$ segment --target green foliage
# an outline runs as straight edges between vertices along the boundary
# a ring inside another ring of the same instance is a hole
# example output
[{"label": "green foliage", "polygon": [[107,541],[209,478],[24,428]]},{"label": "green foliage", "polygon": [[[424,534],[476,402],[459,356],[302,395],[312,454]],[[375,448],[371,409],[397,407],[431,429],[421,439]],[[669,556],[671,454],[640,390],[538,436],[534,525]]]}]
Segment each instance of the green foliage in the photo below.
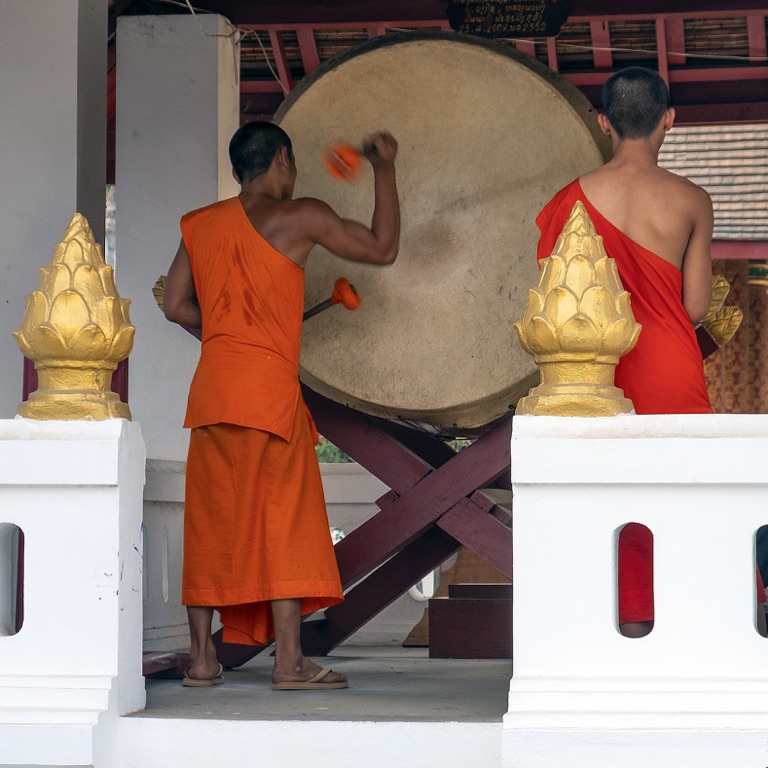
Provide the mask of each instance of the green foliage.
[{"label": "green foliage", "polygon": [[315,446],[317,456],[319,463],[355,463],[354,460],[325,438],[321,436],[319,444]]},{"label": "green foliage", "polygon": [[448,441],[448,445],[452,447],[456,452],[460,452],[461,450],[472,444],[472,440],[465,438],[455,438],[455,439]]}]

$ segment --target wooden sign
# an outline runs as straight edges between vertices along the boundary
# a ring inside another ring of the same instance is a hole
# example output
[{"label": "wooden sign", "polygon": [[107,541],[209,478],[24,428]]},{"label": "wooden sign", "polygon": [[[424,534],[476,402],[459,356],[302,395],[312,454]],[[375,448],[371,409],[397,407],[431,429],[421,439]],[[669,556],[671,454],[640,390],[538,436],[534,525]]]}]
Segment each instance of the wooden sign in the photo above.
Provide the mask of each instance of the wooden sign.
[{"label": "wooden sign", "polygon": [[557,35],[570,12],[571,0],[450,0],[446,11],[451,28],[462,33],[491,38],[518,37],[547,37]]}]

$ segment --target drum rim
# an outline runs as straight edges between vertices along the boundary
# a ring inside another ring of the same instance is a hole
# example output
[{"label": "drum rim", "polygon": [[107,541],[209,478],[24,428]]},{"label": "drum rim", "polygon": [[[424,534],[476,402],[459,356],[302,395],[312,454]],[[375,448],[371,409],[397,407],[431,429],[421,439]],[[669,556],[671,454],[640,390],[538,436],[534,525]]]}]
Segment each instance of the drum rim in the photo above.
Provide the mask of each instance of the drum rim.
[{"label": "drum rim", "polygon": [[565,78],[537,59],[496,41],[464,34],[442,31],[422,31],[399,33],[378,36],[338,54],[322,63],[302,78],[294,89],[289,92],[274,114],[272,121],[279,125],[302,94],[323,77],[343,64],[368,52],[416,41],[423,42],[445,40],[485,49],[511,59],[525,67],[558,92],[579,115],[592,136],[605,163],[611,158],[611,143],[600,129],[596,120],[587,120],[588,115],[596,115],[598,111],[578,88]]}]

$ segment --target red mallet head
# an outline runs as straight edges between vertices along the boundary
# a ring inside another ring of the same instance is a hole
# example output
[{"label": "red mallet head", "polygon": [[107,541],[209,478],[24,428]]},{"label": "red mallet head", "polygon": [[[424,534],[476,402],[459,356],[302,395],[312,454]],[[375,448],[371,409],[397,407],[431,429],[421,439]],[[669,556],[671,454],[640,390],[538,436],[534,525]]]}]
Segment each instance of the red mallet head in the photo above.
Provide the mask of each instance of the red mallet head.
[{"label": "red mallet head", "polygon": [[363,164],[361,152],[351,144],[344,142],[336,142],[325,149],[322,155],[322,161],[329,172],[339,181],[349,183],[356,181],[361,176]]},{"label": "red mallet head", "polygon": [[355,310],[360,306],[361,300],[354,287],[346,278],[342,277],[335,281],[331,299],[332,304],[342,303],[347,310]]}]

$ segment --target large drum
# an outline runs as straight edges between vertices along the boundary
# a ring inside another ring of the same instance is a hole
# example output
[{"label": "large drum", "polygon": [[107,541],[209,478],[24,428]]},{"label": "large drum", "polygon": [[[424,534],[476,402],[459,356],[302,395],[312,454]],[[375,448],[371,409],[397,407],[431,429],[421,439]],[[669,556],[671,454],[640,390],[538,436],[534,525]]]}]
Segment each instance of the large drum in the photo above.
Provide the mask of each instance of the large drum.
[{"label": "large drum", "polygon": [[341,216],[370,224],[373,207],[372,171],[368,165],[360,182],[348,186],[333,179],[321,163],[322,150],[335,139],[357,143],[364,134],[386,128],[399,140],[397,168],[402,214],[401,248],[396,264],[383,268],[346,262],[317,247],[307,269],[306,305],[310,307],[328,297],[337,276],[347,276],[362,296],[362,306],[352,313],[337,307],[308,320],[304,326],[300,378],[318,393],[371,415],[411,422],[451,435],[471,434],[507,415],[521,396],[537,383],[537,369],[516,338],[511,324],[523,315],[529,288],[537,284],[535,216],[551,195],[573,178],[603,163],[607,150],[590,104],[573,86],[535,60],[507,47],[449,33],[420,34],[376,39],[320,66],[288,97],[274,119],[292,136],[298,167],[297,196],[314,196],[329,202]]}]

